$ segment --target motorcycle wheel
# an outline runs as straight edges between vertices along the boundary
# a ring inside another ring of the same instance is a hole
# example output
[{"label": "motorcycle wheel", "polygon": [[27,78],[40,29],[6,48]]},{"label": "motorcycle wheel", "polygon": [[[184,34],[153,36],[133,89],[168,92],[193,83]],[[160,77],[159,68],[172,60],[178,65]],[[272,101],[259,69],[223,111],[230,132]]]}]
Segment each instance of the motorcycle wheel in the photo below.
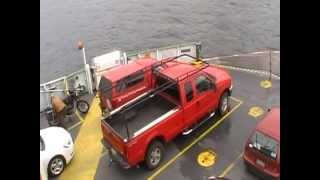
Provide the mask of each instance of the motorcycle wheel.
[{"label": "motorcycle wheel", "polygon": [[89,110],[89,103],[84,100],[78,100],[76,104],[77,110],[81,112],[82,113],[87,113]]}]

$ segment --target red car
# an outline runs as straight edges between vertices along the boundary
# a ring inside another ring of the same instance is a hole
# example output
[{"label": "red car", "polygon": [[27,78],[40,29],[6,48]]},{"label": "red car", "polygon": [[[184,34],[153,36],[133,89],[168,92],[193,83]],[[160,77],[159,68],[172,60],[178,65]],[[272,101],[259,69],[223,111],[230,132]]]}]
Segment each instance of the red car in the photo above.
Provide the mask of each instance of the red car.
[{"label": "red car", "polygon": [[99,87],[98,92],[100,99],[100,107],[103,112],[112,110],[118,107],[151,89],[151,76],[150,65],[154,64],[157,60],[150,58],[144,58],[132,62],[128,64],[123,65],[113,68],[109,70],[101,76],[101,79],[99,83]]},{"label": "red car", "polygon": [[273,107],[268,113],[261,122],[259,122],[257,126],[250,136],[246,143],[243,158],[246,166],[249,170],[253,170],[256,172],[261,172],[258,174],[273,178],[274,179],[280,179],[280,108]]},{"label": "red car", "polygon": [[159,166],[163,159],[165,148],[165,144],[181,133],[185,135],[189,134],[217,112],[223,115],[229,111],[229,97],[231,94],[231,76],[224,70],[205,63],[194,65],[187,63],[171,60],[167,61],[163,61],[152,67],[152,77],[154,86],[149,92],[142,96],[125,104],[122,108],[116,109],[110,112],[110,115],[102,120],[101,125],[103,136],[102,142],[109,151],[110,157],[115,161],[119,162],[122,167],[127,168],[137,165],[141,162],[145,163],[147,168],[151,170]]}]

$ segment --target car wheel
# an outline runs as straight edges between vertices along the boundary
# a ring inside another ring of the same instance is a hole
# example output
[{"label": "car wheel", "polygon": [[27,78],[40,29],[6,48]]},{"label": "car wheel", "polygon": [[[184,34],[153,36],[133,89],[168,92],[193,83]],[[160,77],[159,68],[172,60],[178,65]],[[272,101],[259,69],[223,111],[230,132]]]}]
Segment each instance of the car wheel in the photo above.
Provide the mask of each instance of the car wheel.
[{"label": "car wheel", "polygon": [[159,141],[154,141],[149,147],[147,152],[145,162],[147,169],[152,170],[159,166],[163,158],[164,151],[164,147],[162,143]]},{"label": "car wheel", "polygon": [[59,175],[63,172],[64,169],[66,164],[65,159],[61,156],[55,156],[55,157],[51,159],[48,165],[48,175],[51,177],[55,177]]},{"label": "car wheel", "polygon": [[224,92],[220,99],[219,106],[219,113],[220,115],[224,115],[229,111],[230,105],[229,100],[229,96],[227,92]]}]

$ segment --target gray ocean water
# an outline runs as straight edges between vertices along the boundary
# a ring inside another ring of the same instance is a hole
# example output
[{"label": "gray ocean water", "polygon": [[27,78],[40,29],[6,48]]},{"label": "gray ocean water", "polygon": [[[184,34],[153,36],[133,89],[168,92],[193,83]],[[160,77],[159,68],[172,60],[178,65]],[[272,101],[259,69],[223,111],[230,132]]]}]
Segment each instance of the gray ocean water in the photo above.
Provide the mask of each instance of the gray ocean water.
[{"label": "gray ocean water", "polygon": [[85,41],[87,57],[89,59],[117,48],[128,50],[134,50],[158,47],[193,41],[201,41],[203,45],[202,53],[205,57],[225,55],[255,51],[266,48],[280,49],[280,0],[89,0],[66,0],[62,1],[52,0],[40,0],[40,83],[53,79],[80,69],[82,65],[82,56],[75,46],[80,39]]}]

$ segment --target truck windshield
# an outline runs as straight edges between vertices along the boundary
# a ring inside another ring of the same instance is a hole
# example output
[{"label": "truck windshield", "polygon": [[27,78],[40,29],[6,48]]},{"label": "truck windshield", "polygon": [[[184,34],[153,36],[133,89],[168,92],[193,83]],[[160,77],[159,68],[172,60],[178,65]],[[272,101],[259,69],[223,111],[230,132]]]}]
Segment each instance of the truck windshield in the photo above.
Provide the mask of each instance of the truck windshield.
[{"label": "truck windshield", "polygon": [[273,158],[271,159],[276,159],[277,153],[277,141],[257,131],[252,135],[251,139],[251,143],[255,149],[256,149],[269,157]]}]

